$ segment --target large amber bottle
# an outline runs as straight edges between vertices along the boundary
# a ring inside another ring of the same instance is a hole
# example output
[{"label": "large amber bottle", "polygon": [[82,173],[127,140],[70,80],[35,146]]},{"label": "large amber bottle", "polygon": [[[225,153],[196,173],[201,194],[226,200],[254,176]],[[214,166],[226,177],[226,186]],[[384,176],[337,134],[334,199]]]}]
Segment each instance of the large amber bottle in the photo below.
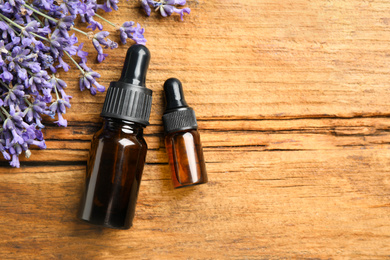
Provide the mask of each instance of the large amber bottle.
[{"label": "large amber bottle", "polygon": [[143,137],[143,128],[149,124],[152,96],[152,90],[145,88],[145,79],[150,57],[148,49],[142,45],[134,45],[128,50],[120,81],[110,83],[101,115],[104,119],[103,128],[94,135],[87,164],[86,181],[79,214],[80,219],[89,223],[106,227],[122,229],[127,229],[131,227],[134,216],[136,203],[147,151],[147,145]]}]

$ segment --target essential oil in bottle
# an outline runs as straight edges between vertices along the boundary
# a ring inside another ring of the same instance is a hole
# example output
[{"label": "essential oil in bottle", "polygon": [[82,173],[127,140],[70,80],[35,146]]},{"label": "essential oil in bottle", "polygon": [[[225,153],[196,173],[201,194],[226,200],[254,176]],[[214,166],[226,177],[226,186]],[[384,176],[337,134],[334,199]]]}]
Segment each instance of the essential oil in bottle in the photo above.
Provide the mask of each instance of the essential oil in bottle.
[{"label": "essential oil in bottle", "polygon": [[93,136],[92,143],[87,164],[86,181],[79,214],[80,219],[89,223],[111,228],[128,229],[132,226],[137,198],[147,151],[147,145],[143,137],[143,128],[148,125],[152,100],[152,90],[145,88],[145,80],[150,58],[150,51],[144,45],[133,45],[128,50],[121,77],[118,82],[111,82],[106,97],[101,115],[104,119],[104,126]]},{"label": "essential oil in bottle", "polygon": [[163,120],[165,135],[165,144],[169,159],[173,184],[175,188],[207,183],[208,180],[205,165],[202,147],[196,118],[194,110],[186,103],[184,96],[181,82],[177,79],[171,78],[165,82],[164,87],[166,102],[166,109],[163,116]]}]

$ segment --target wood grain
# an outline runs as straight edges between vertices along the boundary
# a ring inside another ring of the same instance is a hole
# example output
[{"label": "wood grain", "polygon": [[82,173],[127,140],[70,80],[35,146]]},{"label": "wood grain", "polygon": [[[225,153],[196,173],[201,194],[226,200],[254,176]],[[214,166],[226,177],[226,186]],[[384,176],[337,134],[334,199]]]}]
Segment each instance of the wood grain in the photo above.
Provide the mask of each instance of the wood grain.
[{"label": "wood grain", "polygon": [[[386,1],[333,1],[211,0],[207,1],[187,1],[192,12],[181,21],[177,16],[161,19],[156,13],[147,19],[139,9],[139,1],[121,1],[119,12],[104,15],[117,23],[132,19],[144,25],[152,58],[146,84],[154,91],[151,124],[144,130],[149,148],[133,228],[128,231],[101,229],[77,221],[76,214],[84,180],[86,160],[92,134],[101,127],[100,113],[105,95],[100,93],[94,97],[77,89],[77,72],[61,75],[68,83],[68,93],[73,96],[72,108],[67,113],[69,128],[58,128],[47,118],[44,132],[48,148],[44,150],[34,150],[30,159],[22,159],[21,169],[12,169],[4,162],[0,162],[0,259],[290,259],[390,259],[390,112],[389,95],[390,3]],[[169,76],[183,80],[187,100],[197,113],[210,183],[173,191],[163,140],[161,117],[164,109],[162,84]],[[100,82],[107,86],[119,77],[127,46],[121,46],[101,64],[90,65],[102,75]]]}]

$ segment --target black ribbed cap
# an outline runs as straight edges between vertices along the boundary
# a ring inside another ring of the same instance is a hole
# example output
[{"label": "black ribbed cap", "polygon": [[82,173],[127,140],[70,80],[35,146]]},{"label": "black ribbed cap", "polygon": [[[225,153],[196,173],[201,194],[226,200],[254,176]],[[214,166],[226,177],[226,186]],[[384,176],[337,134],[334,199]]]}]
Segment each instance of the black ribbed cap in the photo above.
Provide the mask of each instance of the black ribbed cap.
[{"label": "black ribbed cap", "polygon": [[145,125],[149,125],[149,120],[152,102],[152,90],[145,87],[145,80],[150,58],[150,51],[143,45],[133,45],[128,49],[121,77],[119,81],[111,82],[107,92],[101,116],[104,117],[120,119],[138,123]]},{"label": "black ribbed cap", "polygon": [[163,116],[163,121],[164,129],[165,133],[170,133],[185,130],[198,128],[197,122],[194,110],[186,103],[184,96],[181,82],[175,78],[169,78],[164,84],[164,89],[166,100],[166,109]]}]

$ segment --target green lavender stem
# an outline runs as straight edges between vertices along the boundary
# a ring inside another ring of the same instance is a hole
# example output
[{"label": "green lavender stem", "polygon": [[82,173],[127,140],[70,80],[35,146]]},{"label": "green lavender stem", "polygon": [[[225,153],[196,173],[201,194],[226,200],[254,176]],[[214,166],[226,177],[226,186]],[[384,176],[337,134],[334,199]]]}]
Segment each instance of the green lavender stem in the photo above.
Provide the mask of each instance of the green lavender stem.
[{"label": "green lavender stem", "polygon": [[95,16],[106,22],[116,28],[117,28],[119,27],[115,24],[109,21],[103,17],[95,13]]},{"label": "green lavender stem", "polygon": [[8,113],[6,109],[5,111],[5,109],[2,105],[0,108],[1,108],[4,113],[5,113],[7,117],[11,117],[9,113]]},{"label": "green lavender stem", "polygon": [[48,19],[57,23],[58,23],[58,20],[47,15],[41,12],[26,4],[24,4],[25,7],[42,16]]},{"label": "green lavender stem", "polygon": [[[59,22],[60,21],[47,15],[42,12],[39,11],[26,4],[24,4],[24,6],[36,13],[42,16],[43,17],[48,19],[56,23],[57,25]],[[71,29],[80,33],[85,34],[83,35],[88,36],[88,34],[83,31],[79,30],[80,29],[74,28],[72,25]]]},{"label": "green lavender stem", "polygon": [[24,98],[25,101],[31,108],[32,104],[25,96]]},{"label": "green lavender stem", "polygon": [[10,90],[9,86],[8,86],[2,81],[0,81],[0,82],[3,86],[9,90]]},{"label": "green lavender stem", "polygon": [[60,99],[57,89],[56,85],[54,85],[55,92],[57,100],[61,100]]},{"label": "green lavender stem", "polygon": [[72,26],[71,29],[84,35],[88,37],[89,36],[88,33],[87,33]]},{"label": "green lavender stem", "polygon": [[85,70],[82,68],[81,67],[71,56],[68,52],[64,50],[64,52],[71,60],[77,67],[82,73],[83,75],[85,74]]},{"label": "green lavender stem", "polygon": [[[21,30],[24,31],[25,29],[26,28],[14,22],[5,16],[0,13],[0,18],[1,16],[2,20],[7,22],[15,27],[16,27]],[[39,35],[32,32],[28,32],[32,35],[43,40],[50,42],[50,40],[48,40],[48,39],[44,37]]]}]

